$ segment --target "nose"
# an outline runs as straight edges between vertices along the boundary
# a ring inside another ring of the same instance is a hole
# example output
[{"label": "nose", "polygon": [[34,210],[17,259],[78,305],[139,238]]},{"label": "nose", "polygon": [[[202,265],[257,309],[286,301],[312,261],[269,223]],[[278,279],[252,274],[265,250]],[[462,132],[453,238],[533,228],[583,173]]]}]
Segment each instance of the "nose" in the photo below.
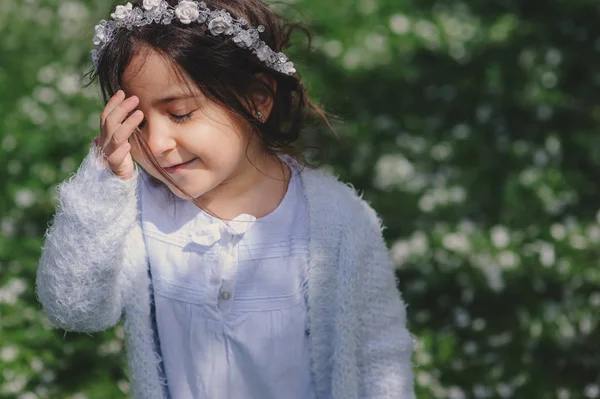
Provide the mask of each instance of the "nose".
[{"label": "nose", "polygon": [[151,121],[147,119],[144,127],[147,133],[146,138],[149,148],[155,157],[159,157],[169,151],[176,147],[176,142],[169,128],[166,124],[161,124],[158,120]]}]

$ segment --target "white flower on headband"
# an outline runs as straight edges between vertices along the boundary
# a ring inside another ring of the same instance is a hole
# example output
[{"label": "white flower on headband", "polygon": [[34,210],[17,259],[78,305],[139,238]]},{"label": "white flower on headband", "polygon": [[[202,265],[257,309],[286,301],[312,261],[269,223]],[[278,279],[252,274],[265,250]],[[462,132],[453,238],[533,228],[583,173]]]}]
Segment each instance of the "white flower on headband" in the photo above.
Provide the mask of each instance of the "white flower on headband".
[{"label": "white flower on headband", "polygon": [[230,22],[223,16],[219,16],[211,20],[208,26],[208,28],[212,34],[217,36],[224,33],[227,35],[231,34],[232,30],[232,26]]},{"label": "white flower on headband", "polygon": [[256,54],[260,61],[264,62],[268,60],[271,53],[271,49],[266,45],[263,44],[261,47],[256,50]]},{"label": "white flower on headband", "polygon": [[132,13],[132,5],[129,1],[125,6],[120,6],[122,5],[117,6],[115,12],[111,14],[111,17],[116,21],[123,21],[128,20]]},{"label": "white flower on headband", "polygon": [[241,46],[239,47],[244,47],[249,48],[253,46],[256,41],[256,38],[247,31],[241,31],[238,35],[233,38],[234,42]]},{"label": "white flower on headband", "polygon": [[199,14],[198,6],[195,2],[186,0],[181,0],[175,9],[175,13],[180,22],[184,24],[189,24],[199,18]]},{"label": "white flower on headband", "polygon": [[95,34],[93,40],[93,42],[96,46],[104,42],[107,42],[106,22],[107,21],[103,20],[99,24],[95,26]]},{"label": "white flower on headband", "polygon": [[143,27],[154,23],[168,25],[174,20],[187,25],[193,22],[206,23],[208,31],[215,36],[224,35],[233,36],[233,42],[241,48],[247,49],[257,56],[259,60],[271,68],[279,72],[290,75],[297,72],[293,65],[282,52],[277,53],[264,42],[260,40],[260,35],[267,29],[261,25],[255,28],[251,27],[246,19],[242,18],[234,19],[226,9],[212,10],[207,7],[206,3],[193,0],[179,0],[178,5],[172,8],[166,0],[143,0],[143,8],[133,7],[130,2],[123,6],[117,6],[115,12],[111,14],[112,20],[108,21],[102,20],[95,28],[95,33],[93,41],[96,47],[92,52],[92,60],[97,71],[104,49],[113,38],[117,29],[124,28],[131,30],[135,27]]},{"label": "white flower on headband", "polygon": [[159,8],[162,2],[162,0],[143,0],[143,5],[144,9],[150,11]]}]

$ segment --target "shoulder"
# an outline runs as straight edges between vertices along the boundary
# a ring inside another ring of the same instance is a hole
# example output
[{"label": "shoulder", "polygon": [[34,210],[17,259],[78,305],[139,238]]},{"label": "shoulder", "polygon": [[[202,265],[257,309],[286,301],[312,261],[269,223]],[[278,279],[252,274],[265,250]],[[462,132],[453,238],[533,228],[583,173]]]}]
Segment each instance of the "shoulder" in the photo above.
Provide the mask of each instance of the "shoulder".
[{"label": "shoulder", "polygon": [[377,213],[368,202],[364,200],[362,195],[352,184],[340,181],[338,177],[323,170],[306,168],[302,173],[302,179],[306,196],[310,208],[321,213],[335,217],[343,230],[357,231],[366,234],[382,237],[383,224]]}]

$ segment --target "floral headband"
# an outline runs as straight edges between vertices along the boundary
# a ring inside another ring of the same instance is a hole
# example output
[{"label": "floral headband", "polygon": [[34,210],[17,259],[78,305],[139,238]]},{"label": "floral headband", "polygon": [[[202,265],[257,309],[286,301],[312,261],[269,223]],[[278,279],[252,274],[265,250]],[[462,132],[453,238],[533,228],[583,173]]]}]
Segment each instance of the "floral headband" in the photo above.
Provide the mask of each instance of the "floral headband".
[{"label": "floral headband", "polygon": [[95,28],[95,35],[93,41],[96,47],[92,52],[92,58],[96,71],[104,48],[113,38],[117,29],[125,26],[129,31],[134,27],[139,27],[155,23],[166,25],[171,24],[172,20],[176,18],[183,24],[189,24],[193,22],[205,23],[209,32],[215,36],[224,35],[233,36],[233,40],[239,47],[250,50],[264,63],[271,68],[282,73],[290,75],[297,71],[284,53],[274,51],[260,39],[259,34],[265,31],[265,27],[260,24],[257,28],[249,27],[247,22],[244,18],[235,19],[225,10],[212,10],[207,7],[205,2],[200,2],[188,0],[179,0],[177,7],[172,7],[164,0],[143,0],[143,10],[138,7],[133,8],[131,3],[117,6],[115,12],[111,14],[112,21],[102,20]]}]

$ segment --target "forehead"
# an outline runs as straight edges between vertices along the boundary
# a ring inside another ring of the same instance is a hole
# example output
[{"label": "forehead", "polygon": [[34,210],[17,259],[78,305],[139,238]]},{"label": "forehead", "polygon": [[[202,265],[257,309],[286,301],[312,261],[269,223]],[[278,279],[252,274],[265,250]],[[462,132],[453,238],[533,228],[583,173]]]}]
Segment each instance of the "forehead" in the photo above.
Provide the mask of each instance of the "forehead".
[{"label": "forehead", "polygon": [[123,88],[127,95],[136,95],[142,100],[151,100],[154,98],[162,97],[166,94],[179,93],[189,93],[191,89],[194,94],[198,94],[195,86],[185,72],[177,69],[166,57],[151,49],[145,47],[138,50],[123,73],[122,82]]}]

